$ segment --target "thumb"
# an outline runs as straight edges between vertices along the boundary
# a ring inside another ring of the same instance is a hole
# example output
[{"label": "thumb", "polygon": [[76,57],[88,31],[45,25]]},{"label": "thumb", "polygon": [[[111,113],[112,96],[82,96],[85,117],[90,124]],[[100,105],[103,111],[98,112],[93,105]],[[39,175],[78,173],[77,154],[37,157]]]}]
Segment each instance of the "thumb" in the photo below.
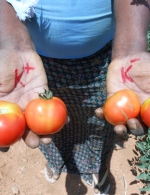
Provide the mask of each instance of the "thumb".
[{"label": "thumb", "polygon": [[134,118],[132,118],[127,121],[127,126],[129,130],[133,135],[140,136],[145,134],[147,130],[147,128],[145,124],[139,120]]},{"label": "thumb", "polygon": [[104,119],[103,108],[99,107],[101,108],[97,108],[95,111],[95,114],[97,118],[102,119],[100,120]]}]

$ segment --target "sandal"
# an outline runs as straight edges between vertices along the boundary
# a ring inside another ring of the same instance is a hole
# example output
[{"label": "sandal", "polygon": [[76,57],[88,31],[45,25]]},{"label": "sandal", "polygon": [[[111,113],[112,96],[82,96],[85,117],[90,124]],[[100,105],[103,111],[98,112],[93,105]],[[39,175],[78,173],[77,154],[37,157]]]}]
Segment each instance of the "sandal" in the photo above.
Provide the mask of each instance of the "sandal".
[{"label": "sandal", "polygon": [[[96,177],[94,173],[93,175],[93,183],[94,195],[107,195],[108,192],[110,188],[110,185],[108,177],[108,169],[106,169],[106,171],[100,183],[98,181],[97,177]],[[96,194],[95,190],[95,188],[98,192]]]},{"label": "sandal", "polygon": [[44,174],[47,181],[51,183],[54,183],[59,179],[60,175],[61,174],[58,175],[57,173],[58,178],[56,179],[52,177],[57,174],[56,173],[54,170],[54,169],[51,168],[48,164],[47,162],[44,169]]}]

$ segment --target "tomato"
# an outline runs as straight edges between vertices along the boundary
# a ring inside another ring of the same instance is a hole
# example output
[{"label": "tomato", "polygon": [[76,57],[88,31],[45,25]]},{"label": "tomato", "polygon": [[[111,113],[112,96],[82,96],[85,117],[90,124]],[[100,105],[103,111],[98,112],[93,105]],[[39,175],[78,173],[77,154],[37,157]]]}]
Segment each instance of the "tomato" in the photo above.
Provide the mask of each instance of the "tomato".
[{"label": "tomato", "polygon": [[141,118],[145,124],[149,127],[150,127],[150,98],[148,98],[142,105],[140,114],[141,116]]},{"label": "tomato", "polygon": [[6,147],[10,146],[19,140],[22,136],[25,130],[26,126],[25,116],[24,115],[21,108],[16,104],[0,100],[0,147]]},{"label": "tomato", "polygon": [[104,105],[103,110],[105,119],[111,124],[114,125],[122,125],[126,124],[126,121],[131,118],[136,118],[140,113],[140,109],[141,107],[139,99],[137,95],[131,90],[127,89],[123,89],[115,93],[110,97],[107,99]]},{"label": "tomato", "polygon": [[39,135],[53,134],[54,133],[58,132],[64,125],[66,121],[67,117],[67,109],[65,104],[60,98],[56,97],[54,97],[51,91],[48,91],[44,90],[46,91],[42,94],[40,94],[40,98],[32,99],[34,100],[30,101],[26,107],[25,111],[25,115],[28,127],[30,128],[30,130]]}]

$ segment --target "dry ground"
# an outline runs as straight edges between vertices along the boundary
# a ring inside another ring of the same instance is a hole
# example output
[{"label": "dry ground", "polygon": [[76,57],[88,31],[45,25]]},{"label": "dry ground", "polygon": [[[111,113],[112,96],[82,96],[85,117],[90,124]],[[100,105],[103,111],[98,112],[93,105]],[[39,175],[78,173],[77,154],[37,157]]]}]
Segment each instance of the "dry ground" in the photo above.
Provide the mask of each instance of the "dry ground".
[{"label": "dry ground", "polygon": [[[0,195],[13,195],[17,194],[24,195],[93,195],[92,187],[86,185],[77,175],[71,174],[67,174],[63,173],[58,181],[54,184],[50,184],[45,180],[44,175],[43,169],[46,162],[44,157],[38,149],[33,150],[27,147],[22,140],[12,146],[10,150],[6,153],[0,152]],[[117,150],[114,149],[112,155],[110,163],[110,167],[111,175],[110,173],[111,183],[111,188],[109,194],[112,195],[140,195],[140,191],[138,189],[144,185],[140,183],[134,183],[135,178],[130,171],[130,167],[128,163],[128,159],[132,159],[135,155],[133,152],[135,145],[135,141],[134,136],[131,136],[128,141],[124,143],[125,148]],[[118,142],[118,136],[117,139]]]}]

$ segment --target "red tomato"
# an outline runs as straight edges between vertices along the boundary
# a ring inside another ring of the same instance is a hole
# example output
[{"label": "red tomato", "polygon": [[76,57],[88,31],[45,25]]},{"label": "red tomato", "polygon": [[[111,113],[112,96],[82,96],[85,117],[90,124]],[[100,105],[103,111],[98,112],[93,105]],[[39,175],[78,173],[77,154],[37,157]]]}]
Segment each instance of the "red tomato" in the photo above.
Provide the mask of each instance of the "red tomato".
[{"label": "red tomato", "polygon": [[109,97],[106,101],[103,108],[105,118],[110,124],[115,125],[126,124],[126,121],[131,118],[135,118],[139,115],[140,111],[140,107],[141,107],[139,99],[137,95],[132,91],[127,89],[123,89],[115,93],[110,97]]},{"label": "red tomato", "polygon": [[30,128],[30,130],[39,135],[53,134],[54,133],[58,132],[64,125],[66,121],[67,115],[67,109],[65,104],[61,99],[57,97],[53,97],[51,93],[51,95],[47,95],[52,92],[46,92],[45,90],[45,95],[40,95],[41,98],[33,99],[35,100],[30,101],[25,110],[25,115],[28,127]]},{"label": "red tomato", "polygon": [[24,132],[26,127],[26,123],[24,115],[21,108],[16,104],[0,100],[0,147],[7,147],[13,144],[19,140],[22,136]]},{"label": "red tomato", "polygon": [[149,127],[150,127],[150,98],[148,98],[142,105],[140,114],[141,116],[141,118],[145,124]]}]

